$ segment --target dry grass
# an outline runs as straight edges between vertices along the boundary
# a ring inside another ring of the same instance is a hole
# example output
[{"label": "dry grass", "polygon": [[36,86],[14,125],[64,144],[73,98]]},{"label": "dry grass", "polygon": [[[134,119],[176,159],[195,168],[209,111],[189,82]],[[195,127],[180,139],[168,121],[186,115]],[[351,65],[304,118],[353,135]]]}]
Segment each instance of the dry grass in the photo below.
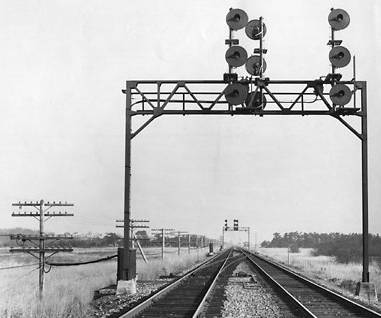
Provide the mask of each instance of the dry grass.
[{"label": "dry grass", "polygon": [[[362,265],[359,263],[351,263],[347,264],[337,263],[333,257],[323,256],[311,256],[312,249],[300,249],[300,253],[292,253],[291,252],[289,266],[313,278],[330,283],[331,283],[347,292],[354,293],[354,286],[361,280],[362,274]],[[260,248],[258,252],[271,257],[287,265],[288,263],[288,259],[287,248]],[[370,279],[376,286],[376,290],[381,291],[381,270],[378,264],[373,261],[370,265]]]},{"label": "dry grass", "polygon": [[170,254],[165,257],[163,262],[161,259],[155,259],[146,264],[141,262],[138,269],[138,280],[152,280],[159,277],[161,275],[166,275],[178,273],[190,267],[194,264],[198,262],[203,258],[201,254],[205,254],[205,249],[204,252],[198,252],[194,251],[190,254],[188,254],[183,251],[181,257],[175,254]]},{"label": "dry grass", "polygon": [[[5,318],[56,318],[67,317],[80,318],[85,317],[89,304],[92,299],[94,290],[115,283],[116,277],[116,260],[94,264],[69,267],[55,267],[45,276],[44,299],[40,304],[38,298],[38,271],[34,266],[14,269],[0,270],[0,289],[2,293],[0,300],[0,317]],[[200,252],[198,257],[196,250],[189,255],[183,251],[180,258],[173,250],[169,250],[163,263],[157,258],[151,260],[149,264],[144,264],[142,260],[138,260],[138,279],[155,279],[160,275],[178,272],[202,259],[205,252]],[[11,257],[4,255],[0,260],[0,267],[23,264],[32,258],[19,255]],[[89,249],[87,254],[84,250],[76,251],[77,257],[69,256],[70,260],[80,260],[92,258],[97,258],[97,255],[93,250]],[[98,257],[103,257],[105,253],[101,250]],[[158,254],[156,249],[152,254]]]}]

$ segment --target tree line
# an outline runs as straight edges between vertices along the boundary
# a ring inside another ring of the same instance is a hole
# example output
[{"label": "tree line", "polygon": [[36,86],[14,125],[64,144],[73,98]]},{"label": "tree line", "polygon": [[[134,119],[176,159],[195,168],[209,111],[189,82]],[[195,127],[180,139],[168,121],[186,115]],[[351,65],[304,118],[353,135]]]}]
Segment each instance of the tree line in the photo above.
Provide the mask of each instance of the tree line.
[{"label": "tree line", "polygon": [[[295,249],[295,247],[308,248],[314,248],[313,255],[323,255],[335,257],[338,262],[344,263],[361,261],[362,253],[362,234],[354,233],[347,234],[339,233],[317,233],[315,232],[311,233],[299,232],[287,232],[282,235],[277,232],[273,234],[273,239],[270,241],[263,241],[261,244],[262,247],[285,247]],[[369,256],[381,257],[381,237],[377,234],[369,234]]]},{"label": "tree line", "polygon": [[[123,247],[123,237],[113,232],[107,232],[109,233],[99,234],[90,233],[79,235],[74,235],[72,239],[62,240],[59,241],[61,245],[77,248],[86,248],[109,247]],[[0,247],[13,247],[17,246],[16,241],[9,238],[9,234],[38,235],[38,231],[20,228],[15,228],[13,229],[0,229]],[[149,236],[145,230],[135,232],[136,237],[139,241],[142,247],[160,247],[162,244],[162,239],[160,233]],[[165,240],[166,246],[177,247],[178,243],[177,235],[166,235]],[[192,247],[201,246],[201,236],[192,234],[190,237],[190,244]],[[188,234],[184,235],[181,235],[181,246],[188,246]],[[205,237],[205,243],[211,240]],[[54,235],[54,233],[46,233],[50,235]],[[70,233],[65,233],[66,235],[70,235]]]}]

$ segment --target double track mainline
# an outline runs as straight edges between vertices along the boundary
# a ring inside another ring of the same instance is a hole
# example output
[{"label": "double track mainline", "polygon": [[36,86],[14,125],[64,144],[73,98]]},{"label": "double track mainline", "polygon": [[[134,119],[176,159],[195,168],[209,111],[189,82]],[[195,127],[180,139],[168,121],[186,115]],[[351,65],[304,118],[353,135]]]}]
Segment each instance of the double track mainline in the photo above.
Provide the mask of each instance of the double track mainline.
[{"label": "double track mainline", "polygon": [[283,317],[315,317],[329,318],[333,317],[368,318],[381,317],[380,314],[313,282],[291,271],[283,266],[243,249],[235,249],[231,248],[218,254],[159,291],[138,305],[119,317],[125,318],[136,317],[220,317],[225,297],[224,289],[237,264],[241,262],[247,262],[255,274],[263,280],[273,292],[273,296],[282,304],[284,312]]}]

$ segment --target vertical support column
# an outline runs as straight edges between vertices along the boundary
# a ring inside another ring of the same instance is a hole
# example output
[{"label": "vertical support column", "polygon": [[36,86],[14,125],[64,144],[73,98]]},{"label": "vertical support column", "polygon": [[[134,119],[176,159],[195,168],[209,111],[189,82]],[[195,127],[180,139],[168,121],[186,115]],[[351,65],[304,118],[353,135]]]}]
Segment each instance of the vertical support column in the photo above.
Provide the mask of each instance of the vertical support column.
[{"label": "vertical support column", "polygon": [[[260,24],[260,37],[259,41],[260,47],[260,69],[259,78],[262,79],[263,77],[263,17],[261,17],[259,18]],[[261,101],[261,106],[263,109],[263,88],[261,84],[259,91],[260,91]]]},{"label": "vertical support column", "polygon": [[136,277],[132,277],[129,269],[130,259],[130,206],[130,197],[131,175],[131,113],[130,115],[131,107],[131,88],[128,81],[126,84],[126,112],[125,135],[125,174],[124,197],[124,245],[124,258],[122,276],[122,280],[129,280]]},{"label": "vertical support column", "polygon": [[361,81],[361,117],[362,151],[362,220],[363,242],[363,265],[362,282],[369,282],[369,263],[368,242],[369,238],[368,215],[368,155],[367,120],[367,86],[365,81]]},{"label": "vertical support column", "polygon": [[44,241],[43,234],[44,236],[44,216],[43,205],[44,201],[40,199],[39,212],[39,263],[39,298],[42,299],[43,291],[44,271],[45,260]]},{"label": "vertical support column", "polygon": [[136,294],[136,250],[130,250],[131,244],[131,238],[130,198],[131,174],[131,138],[132,140],[131,125],[132,118],[131,115],[131,89],[134,87],[132,82],[127,81],[125,93],[126,95],[126,111],[125,134],[125,172],[124,195],[124,220],[123,224],[124,228],[123,247],[121,251],[121,259],[118,260],[118,275],[117,294]]},{"label": "vertical support column", "polygon": [[164,256],[165,244],[165,236],[164,227],[162,230],[162,245],[161,256],[162,260],[164,260]]},{"label": "vertical support column", "polygon": [[[335,47],[335,36],[334,38],[335,33],[333,32],[335,32],[333,28],[331,26],[331,49]],[[334,74],[335,74],[335,68],[332,64],[331,69],[331,73]]]},{"label": "vertical support column", "polygon": [[[229,49],[232,45],[232,37],[233,31],[231,27],[229,27]],[[231,74],[232,72],[232,68],[229,64],[228,69],[228,73]]]}]

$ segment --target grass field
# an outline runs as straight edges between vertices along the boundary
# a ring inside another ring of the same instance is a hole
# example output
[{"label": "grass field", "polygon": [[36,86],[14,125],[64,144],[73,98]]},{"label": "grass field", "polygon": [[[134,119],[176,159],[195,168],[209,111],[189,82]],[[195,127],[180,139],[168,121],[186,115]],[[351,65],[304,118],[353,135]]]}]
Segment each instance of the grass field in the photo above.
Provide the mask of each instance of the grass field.
[{"label": "grass field", "polygon": [[[68,317],[77,318],[86,317],[86,312],[93,295],[93,291],[116,282],[116,260],[93,264],[69,267],[52,267],[50,272],[45,274],[44,297],[41,303],[38,302],[38,270],[34,259],[27,255],[9,255],[6,249],[1,249],[0,254],[0,268],[24,264],[31,264],[27,267],[10,269],[0,269],[0,289],[2,293],[0,300],[0,318],[55,318]],[[161,275],[178,272],[205,258],[206,250],[192,250],[190,255],[186,249],[182,249],[182,255],[178,257],[176,248],[168,248],[163,263],[160,258],[160,249],[147,249],[149,263],[145,264],[139,257],[137,266],[138,278],[143,280],[154,279]],[[115,253],[116,249],[78,249],[68,255],[58,257],[60,261],[81,261],[103,257]]]},{"label": "grass field", "polygon": [[[333,257],[325,256],[312,256],[312,249],[300,249],[300,253],[292,253],[288,254],[287,248],[259,248],[258,252],[271,257],[285,264],[289,264],[293,268],[331,287],[337,287],[345,293],[354,294],[356,284],[361,281],[362,273],[362,265],[359,263],[351,263],[347,264],[337,263]],[[376,291],[381,291],[381,271],[380,266],[375,262],[370,263],[370,279],[376,286]]]}]

